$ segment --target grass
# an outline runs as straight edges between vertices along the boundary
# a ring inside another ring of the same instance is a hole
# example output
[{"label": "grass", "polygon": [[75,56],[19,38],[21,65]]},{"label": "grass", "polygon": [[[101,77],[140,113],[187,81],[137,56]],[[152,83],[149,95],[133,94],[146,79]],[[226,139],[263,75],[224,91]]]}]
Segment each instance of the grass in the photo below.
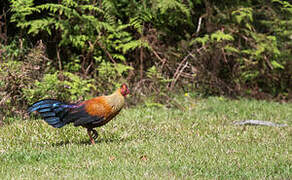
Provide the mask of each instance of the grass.
[{"label": "grass", "polygon": [[[90,145],[86,130],[82,128],[77,128],[70,125],[60,129],[54,129],[41,120],[21,120],[13,121],[0,129],[0,179],[95,179],[195,179],[199,178],[208,179],[218,178],[223,179],[292,179],[292,104],[282,104],[271,102],[248,100],[229,100],[222,98],[212,98],[196,100],[184,97],[178,101],[188,109],[184,112],[177,109],[169,109],[157,107],[147,107],[141,106],[124,110],[118,117],[104,127],[97,129],[100,135],[96,145]],[[288,127],[239,126],[231,125],[233,121],[248,119],[265,120],[280,123],[287,123]]]}]

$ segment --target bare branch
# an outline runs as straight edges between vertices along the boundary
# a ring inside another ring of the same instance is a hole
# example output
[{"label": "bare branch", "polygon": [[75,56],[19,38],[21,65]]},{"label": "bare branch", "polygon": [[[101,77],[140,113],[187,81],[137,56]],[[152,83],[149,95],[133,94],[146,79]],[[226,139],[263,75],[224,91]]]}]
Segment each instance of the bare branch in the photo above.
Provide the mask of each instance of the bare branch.
[{"label": "bare branch", "polygon": [[62,64],[60,56],[60,49],[57,47],[56,46],[57,52],[57,58],[60,72],[62,69]]},{"label": "bare branch", "polygon": [[106,49],[102,44],[101,42],[97,41],[98,44],[107,55],[111,61],[115,64],[116,64],[116,63],[112,56]]},{"label": "bare branch", "polygon": [[196,32],[197,33],[199,33],[201,25],[202,17],[200,17],[198,22],[198,26]]},{"label": "bare branch", "polygon": [[237,121],[232,124],[239,125],[262,125],[267,126],[280,127],[284,127],[289,125],[285,124],[280,124],[268,121],[256,120],[247,120],[243,121]]}]

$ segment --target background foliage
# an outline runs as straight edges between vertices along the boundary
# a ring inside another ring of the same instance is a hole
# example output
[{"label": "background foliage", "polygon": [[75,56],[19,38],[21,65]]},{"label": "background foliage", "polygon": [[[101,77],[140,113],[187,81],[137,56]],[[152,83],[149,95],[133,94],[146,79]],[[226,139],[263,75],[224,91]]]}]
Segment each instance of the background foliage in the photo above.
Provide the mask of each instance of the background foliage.
[{"label": "background foliage", "polygon": [[28,104],[38,99],[47,97],[56,98],[67,101],[78,101],[88,97],[110,92],[124,82],[129,83],[133,94],[132,103],[143,101],[150,95],[152,103],[171,103],[169,92],[182,91],[186,92],[195,90],[205,95],[246,96],[262,99],[291,100],[292,96],[292,60],[291,48],[292,30],[292,5],[289,1],[281,0],[227,1],[201,0],[187,1],[169,0],[154,0],[150,1],[126,0],[119,1],[111,0],[98,1],[94,0],[51,0],[47,1],[33,0],[1,0],[0,17],[0,75],[0,104],[2,113],[7,114],[7,109],[16,108],[11,113],[22,112]]}]

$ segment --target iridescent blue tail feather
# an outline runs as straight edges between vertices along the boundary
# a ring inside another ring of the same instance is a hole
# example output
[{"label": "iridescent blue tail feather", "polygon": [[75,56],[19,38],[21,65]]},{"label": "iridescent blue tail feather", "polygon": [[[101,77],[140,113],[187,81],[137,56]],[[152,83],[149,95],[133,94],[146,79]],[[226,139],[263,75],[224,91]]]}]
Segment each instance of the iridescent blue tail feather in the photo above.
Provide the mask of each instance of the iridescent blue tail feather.
[{"label": "iridescent blue tail feather", "polygon": [[50,125],[56,128],[60,128],[67,124],[63,120],[63,119],[68,113],[70,109],[73,105],[69,105],[64,103],[57,100],[47,99],[39,101],[38,101],[28,108],[28,112],[31,113],[35,111],[37,111],[46,122]]}]

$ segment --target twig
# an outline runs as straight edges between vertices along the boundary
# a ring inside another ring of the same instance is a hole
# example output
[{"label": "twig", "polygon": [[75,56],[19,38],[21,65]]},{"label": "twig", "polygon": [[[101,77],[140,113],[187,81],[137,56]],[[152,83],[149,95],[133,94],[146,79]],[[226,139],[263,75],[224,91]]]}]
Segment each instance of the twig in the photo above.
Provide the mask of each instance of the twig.
[{"label": "twig", "polygon": [[201,25],[202,17],[202,15],[199,19],[198,23],[198,27],[197,28],[196,33],[199,33]]},{"label": "twig", "polygon": [[273,70],[273,66],[272,65],[269,61],[265,55],[264,58],[264,59],[270,69]]},{"label": "twig", "polygon": [[56,46],[57,52],[57,56],[59,68],[60,72],[62,69],[62,65],[60,55],[60,49],[57,47]]},{"label": "twig", "polygon": [[153,51],[152,51],[157,58],[158,59],[162,62],[161,70],[162,68],[163,70],[164,65],[165,65],[167,60],[164,58],[162,59],[154,49],[152,47]]},{"label": "twig", "polygon": [[203,15],[199,17],[198,24],[196,32],[197,35],[199,33],[201,26],[202,19],[206,17],[208,14],[209,13],[207,13],[203,14]]},{"label": "twig", "polygon": [[140,50],[140,77],[142,80],[143,76],[143,47],[141,47]]},{"label": "twig", "polygon": [[[1,16],[0,17],[0,38],[4,41],[3,45],[4,43],[6,46],[7,40],[7,26],[6,22],[7,22],[6,13],[3,8],[3,12]],[[1,21],[3,17],[3,22],[1,22]],[[3,25],[3,29],[2,31],[2,27]]]},{"label": "twig", "polygon": [[98,40],[97,42],[98,44],[103,50],[107,55],[111,61],[115,64],[116,64],[116,63],[112,56],[111,55],[105,48],[102,44],[102,42],[101,44]]},{"label": "twig", "polygon": [[93,61],[91,61],[91,62],[88,66],[85,71],[85,77],[87,75],[90,68],[93,64]]},{"label": "twig", "polygon": [[99,39],[98,36],[92,45],[91,41],[88,41],[89,47],[90,47],[88,52],[87,53],[85,58],[83,55],[83,60],[81,66],[83,73],[84,71],[85,76],[87,75],[90,68],[93,64],[93,61],[91,57],[91,61],[90,63],[85,70],[85,68],[84,68],[86,60],[89,59],[90,55],[91,56],[95,46],[97,43]]},{"label": "twig", "polygon": [[151,80],[147,79],[143,79],[139,81],[133,89],[133,92],[137,92],[140,87],[143,87],[143,85],[140,85],[143,83],[147,81],[151,82]]},{"label": "twig", "polygon": [[1,99],[0,103],[0,107],[1,106],[5,103],[12,93],[10,93],[6,95]]},{"label": "twig", "polygon": [[190,55],[190,52],[181,62],[176,70],[176,71],[173,77],[176,77],[179,72],[179,70],[180,68]]},{"label": "twig", "polygon": [[220,49],[222,50],[223,58],[225,62],[226,64],[227,62],[227,60],[225,52],[223,47]]},{"label": "twig", "polygon": [[170,89],[171,91],[174,86],[180,75],[187,66],[188,65],[188,61],[182,68],[182,66],[188,58],[190,56],[191,56],[192,53],[190,52],[181,62],[176,70],[176,71],[173,76],[174,80],[173,82],[172,80],[170,87]]},{"label": "twig", "polygon": [[280,127],[284,127],[289,125],[285,124],[278,124],[273,122],[258,120],[246,120],[244,121],[237,121],[232,123],[235,125],[262,125],[267,126]]},{"label": "twig", "polygon": [[190,73],[188,73],[182,72],[180,76],[187,78],[193,79],[195,77]]},{"label": "twig", "polygon": [[172,81],[170,89],[171,89],[171,91],[174,86],[176,82],[185,68],[187,67],[188,63],[187,61],[186,63],[181,69],[175,78],[175,79],[176,80]]}]

